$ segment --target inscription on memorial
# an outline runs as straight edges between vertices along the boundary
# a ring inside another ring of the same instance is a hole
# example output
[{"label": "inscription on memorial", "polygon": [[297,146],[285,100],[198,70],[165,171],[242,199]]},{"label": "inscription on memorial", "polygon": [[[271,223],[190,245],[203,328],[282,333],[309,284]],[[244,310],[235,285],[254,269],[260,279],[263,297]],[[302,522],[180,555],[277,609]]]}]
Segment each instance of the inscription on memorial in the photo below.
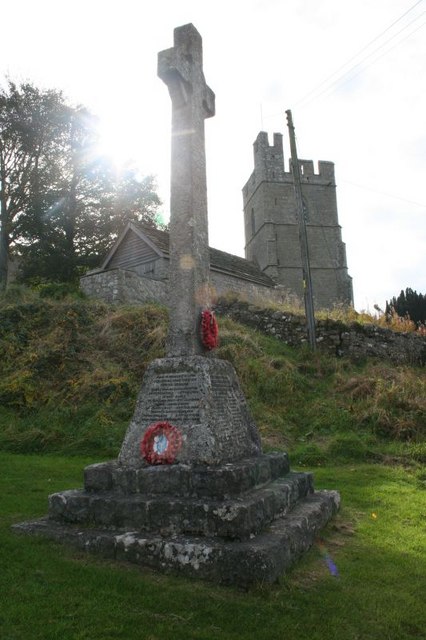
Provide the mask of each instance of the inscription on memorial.
[{"label": "inscription on memorial", "polygon": [[145,409],[144,414],[145,421],[154,421],[164,419],[181,423],[200,423],[200,393],[199,382],[197,374],[192,372],[177,372],[175,373],[159,373],[146,393],[144,400]]},{"label": "inscription on memorial", "polygon": [[230,363],[213,358],[197,357],[193,358],[167,358],[155,361],[148,369],[131,424],[125,438],[119,459],[122,464],[137,465],[142,464],[139,451],[141,438],[149,426],[160,421],[167,421],[180,430],[183,437],[183,447],[175,459],[179,462],[196,461],[209,464],[216,464],[222,461],[236,460],[253,455],[257,455],[260,450],[260,444],[256,428],[237,380],[235,371]]},{"label": "inscription on memorial", "polygon": [[242,408],[241,403],[241,398],[232,384],[228,375],[215,372],[211,377],[215,401],[220,410],[217,413],[216,426],[220,435],[220,439],[218,443],[221,450],[225,451],[230,447],[238,456],[238,449],[247,447],[247,428],[241,412]]}]

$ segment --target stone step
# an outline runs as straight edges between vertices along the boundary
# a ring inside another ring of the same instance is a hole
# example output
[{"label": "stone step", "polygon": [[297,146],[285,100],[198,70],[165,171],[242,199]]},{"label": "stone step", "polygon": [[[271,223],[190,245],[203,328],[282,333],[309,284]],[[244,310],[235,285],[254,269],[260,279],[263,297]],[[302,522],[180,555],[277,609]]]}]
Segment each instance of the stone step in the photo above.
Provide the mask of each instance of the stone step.
[{"label": "stone step", "polygon": [[175,573],[226,584],[234,584],[245,587],[253,583],[273,583],[298,559],[302,553],[309,549],[321,529],[339,508],[340,498],[336,491],[317,491],[300,500],[293,510],[275,521],[266,531],[245,541],[224,541],[219,538],[206,538],[182,535],[165,537],[133,530],[98,530],[77,525],[65,525],[46,518],[31,522],[25,522],[14,526],[14,530],[19,533],[42,535],[55,540],[71,544],[87,552],[99,554],[105,557],[128,561],[167,573]]},{"label": "stone step", "polygon": [[91,492],[115,490],[127,494],[145,494],[190,497],[207,497],[223,500],[240,494],[267,483],[288,473],[290,469],[287,453],[270,453],[218,466],[198,466],[183,464],[148,466],[137,468],[124,467],[115,461],[93,464],[84,469],[84,490]]},{"label": "stone step", "polygon": [[313,478],[311,473],[291,473],[240,497],[220,501],[207,498],[199,499],[153,495],[125,494],[118,492],[101,492],[93,493],[81,490],[73,490],[52,494],[49,498],[49,517],[59,522],[80,523],[95,526],[136,529],[149,532],[157,531],[164,535],[190,534],[243,540],[258,533],[277,518],[290,511],[298,501],[313,492]]}]

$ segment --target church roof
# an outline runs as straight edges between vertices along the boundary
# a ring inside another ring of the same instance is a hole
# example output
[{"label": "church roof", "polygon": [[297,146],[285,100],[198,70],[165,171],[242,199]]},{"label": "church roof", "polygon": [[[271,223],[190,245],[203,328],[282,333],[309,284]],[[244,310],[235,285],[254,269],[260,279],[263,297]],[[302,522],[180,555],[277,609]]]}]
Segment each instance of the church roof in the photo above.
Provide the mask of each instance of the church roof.
[{"label": "church roof", "polygon": [[[253,282],[269,287],[275,287],[276,283],[253,262],[247,260],[241,257],[210,247],[210,266],[212,270]],[[150,227],[145,225],[129,222],[122,234],[118,239],[102,265],[101,269],[106,270],[120,246],[127,233],[131,230],[142,240],[148,243],[158,254],[168,258],[169,254],[169,232]]]}]

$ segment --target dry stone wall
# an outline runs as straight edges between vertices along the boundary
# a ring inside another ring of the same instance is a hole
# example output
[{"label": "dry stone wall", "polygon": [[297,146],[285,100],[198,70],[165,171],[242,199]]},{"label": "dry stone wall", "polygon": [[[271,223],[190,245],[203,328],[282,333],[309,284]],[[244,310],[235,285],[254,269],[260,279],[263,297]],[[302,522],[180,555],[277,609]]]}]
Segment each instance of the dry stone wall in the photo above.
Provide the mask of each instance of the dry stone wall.
[{"label": "dry stone wall", "polygon": [[[362,325],[354,322],[348,325],[332,320],[317,320],[317,345],[320,350],[335,356],[346,356],[356,360],[361,360],[367,357],[374,357],[402,364],[426,365],[426,337],[410,333],[399,333],[374,325]],[[232,285],[234,278],[223,276],[223,280],[219,278],[219,274],[213,274],[212,283],[217,289],[219,294],[234,293],[247,296],[257,301],[256,305],[241,300],[220,298],[215,307],[217,313],[225,315],[241,323],[280,339],[290,346],[300,346],[307,343],[305,319],[301,316],[271,309],[263,308],[263,303],[281,302],[286,298],[282,292],[276,290],[276,299],[267,298],[263,287],[247,284],[251,290],[246,292],[240,280],[238,292]],[[141,277],[130,271],[116,269],[86,276],[81,279],[81,288],[87,295],[101,299],[108,303],[137,304],[155,302],[168,305],[167,281],[159,281]]]},{"label": "dry stone wall", "polygon": [[[316,321],[317,345],[320,350],[338,357],[345,356],[357,360],[373,357],[390,361],[396,364],[426,365],[426,337],[411,333],[401,333],[373,325],[363,325],[356,322],[346,325],[341,322],[328,319]],[[271,309],[265,309],[240,301],[220,299],[216,307],[216,312],[227,316],[241,323],[280,339],[290,346],[300,346],[307,343],[305,317]]]}]

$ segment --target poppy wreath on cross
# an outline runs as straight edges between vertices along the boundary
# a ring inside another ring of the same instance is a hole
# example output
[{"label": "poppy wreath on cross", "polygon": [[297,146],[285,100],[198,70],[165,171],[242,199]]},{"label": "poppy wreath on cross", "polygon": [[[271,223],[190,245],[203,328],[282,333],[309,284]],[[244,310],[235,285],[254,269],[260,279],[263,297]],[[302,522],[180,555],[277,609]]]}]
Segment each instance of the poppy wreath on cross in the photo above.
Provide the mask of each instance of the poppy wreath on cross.
[{"label": "poppy wreath on cross", "polygon": [[201,314],[201,338],[203,346],[208,350],[212,350],[218,346],[218,324],[216,320],[215,316],[213,312],[209,310],[203,310]]},{"label": "poppy wreath on cross", "polygon": [[173,463],[182,445],[182,433],[167,421],[163,421],[152,424],[146,431],[141,441],[140,448],[141,454],[149,464],[154,465],[165,464],[169,464]]}]

